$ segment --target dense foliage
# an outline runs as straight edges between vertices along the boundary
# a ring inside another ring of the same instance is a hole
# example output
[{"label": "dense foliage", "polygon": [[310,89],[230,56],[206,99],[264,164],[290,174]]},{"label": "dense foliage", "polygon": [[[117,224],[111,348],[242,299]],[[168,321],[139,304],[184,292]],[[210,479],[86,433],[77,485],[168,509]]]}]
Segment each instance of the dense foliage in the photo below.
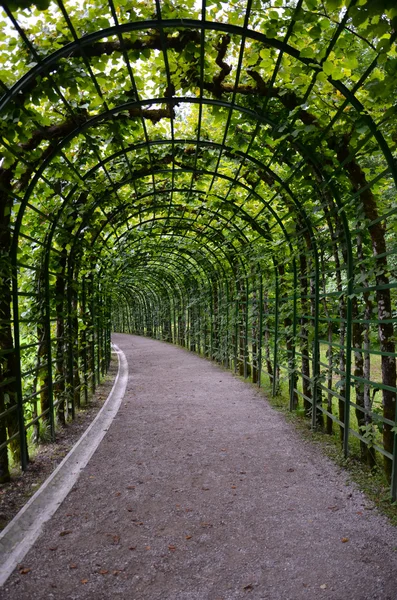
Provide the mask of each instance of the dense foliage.
[{"label": "dense foliage", "polygon": [[2,479],[9,478],[7,447],[26,464],[27,447],[22,420],[34,439],[54,434],[55,421],[64,423],[99,378],[109,361],[110,314],[115,328],[182,343],[289,397],[290,407],[306,413],[314,426],[340,434],[346,454],[357,439],[362,457],[373,467],[382,453],[387,476],[392,479],[392,496],[397,493],[396,392],[396,167],[397,8],[392,0],[239,0],[228,2],[113,1],[3,2],[0,43],[2,100],[0,105],[1,163],[0,178],[1,326],[0,441]]}]

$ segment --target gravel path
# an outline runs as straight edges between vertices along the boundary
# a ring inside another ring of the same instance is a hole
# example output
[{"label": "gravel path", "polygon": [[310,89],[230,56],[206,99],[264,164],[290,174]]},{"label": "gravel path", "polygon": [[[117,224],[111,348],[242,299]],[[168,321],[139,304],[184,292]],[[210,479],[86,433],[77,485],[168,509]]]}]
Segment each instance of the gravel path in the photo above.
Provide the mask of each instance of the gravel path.
[{"label": "gravel path", "polygon": [[213,364],[182,349],[148,339],[118,334],[113,337],[128,359],[130,376],[124,401],[110,429],[77,482],[24,560],[0,592],[0,598],[10,600],[38,599],[213,600],[256,599],[277,600],[343,600],[397,600],[397,532],[363,498],[355,488],[347,485],[345,476],[309,443],[302,440],[281,415],[270,408],[258,391]]}]

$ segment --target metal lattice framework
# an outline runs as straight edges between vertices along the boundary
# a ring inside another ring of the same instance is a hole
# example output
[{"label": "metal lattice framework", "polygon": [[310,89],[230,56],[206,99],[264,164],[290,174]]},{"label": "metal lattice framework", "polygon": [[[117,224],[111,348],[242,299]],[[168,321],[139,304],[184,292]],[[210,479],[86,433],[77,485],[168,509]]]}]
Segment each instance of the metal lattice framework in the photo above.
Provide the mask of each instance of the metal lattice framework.
[{"label": "metal lattice framework", "polygon": [[87,400],[110,363],[110,329],[147,335],[188,347],[287,398],[291,410],[301,410],[316,426],[340,437],[345,453],[356,450],[371,467],[382,456],[394,500],[397,493],[396,391],[396,154],[397,11],[393,1],[291,0],[212,2],[129,2],[125,0],[52,2],[43,10],[22,10],[23,2],[4,2],[0,109],[3,159],[0,174],[1,327],[0,472],[3,481],[9,477],[8,454],[27,468],[29,441],[49,436]]}]

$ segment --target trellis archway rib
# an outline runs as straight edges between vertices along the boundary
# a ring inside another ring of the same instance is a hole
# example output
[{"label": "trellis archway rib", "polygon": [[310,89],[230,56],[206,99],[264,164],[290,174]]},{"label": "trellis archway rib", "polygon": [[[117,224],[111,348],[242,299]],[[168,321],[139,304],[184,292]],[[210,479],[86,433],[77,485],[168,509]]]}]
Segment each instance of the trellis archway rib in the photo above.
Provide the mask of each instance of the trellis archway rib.
[{"label": "trellis archway rib", "polygon": [[219,362],[286,399],[290,408],[310,417],[312,426],[340,438],[345,454],[356,452],[370,467],[382,462],[395,500],[397,495],[396,378],[396,152],[397,10],[392,0],[268,0],[233,0],[229,3],[109,0],[30,2],[2,2],[1,88],[0,247],[1,262],[0,307],[0,479],[8,480],[10,456],[27,468],[30,444],[54,435],[96,388],[110,362],[110,330],[134,332],[178,343]]}]

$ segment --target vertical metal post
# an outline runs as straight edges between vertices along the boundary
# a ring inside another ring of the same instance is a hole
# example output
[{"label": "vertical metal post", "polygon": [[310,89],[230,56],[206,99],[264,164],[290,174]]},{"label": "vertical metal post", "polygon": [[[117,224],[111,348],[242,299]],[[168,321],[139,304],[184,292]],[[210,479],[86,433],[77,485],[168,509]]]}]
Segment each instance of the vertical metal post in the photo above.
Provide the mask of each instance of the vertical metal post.
[{"label": "vertical metal post", "polygon": [[223,302],[222,285],[219,280],[217,284],[218,298],[217,305],[218,309],[217,316],[218,322],[217,326],[218,336],[217,335],[218,341],[218,363],[222,365],[223,359],[223,342],[222,331],[223,333],[222,324],[222,306]]},{"label": "vertical metal post", "polygon": [[96,368],[95,345],[95,312],[94,277],[91,273],[90,282],[90,292],[91,296],[90,300],[91,308],[91,323],[92,327],[91,334],[91,375],[92,379],[91,382],[91,386],[92,394],[94,394],[96,389]]},{"label": "vertical metal post", "polygon": [[391,498],[394,503],[397,499],[397,402],[395,399],[395,403],[396,407],[395,409],[394,428],[393,453],[392,471],[391,480]]},{"label": "vertical metal post", "polygon": [[67,290],[67,328],[68,358],[68,371],[69,371],[67,380],[68,384],[68,399],[67,401],[71,403],[71,415],[73,420],[75,417],[74,386],[74,376],[73,353],[73,335],[72,312],[72,280],[71,267],[70,263],[68,267]]},{"label": "vertical metal post", "polygon": [[105,346],[106,354],[106,371],[108,370],[110,362],[110,354],[111,332],[111,310],[110,297],[106,295],[106,348]]},{"label": "vertical metal post", "polygon": [[198,323],[197,328],[197,350],[196,350],[198,355],[201,355],[202,341],[202,313],[201,296],[200,296],[198,301],[197,314]]},{"label": "vertical metal post", "polygon": [[102,367],[103,363],[102,344],[102,300],[98,284],[97,293],[97,324],[98,346],[98,384],[101,380]]},{"label": "vertical metal post", "polygon": [[176,344],[180,346],[181,334],[181,300],[179,297],[178,302],[176,309],[177,310],[176,317]]},{"label": "vertical metal post", "polygon": [[19,317],[17,276],[17,269],[15,252],[13,253],[12,260],[12,300],[13,310],[14,332],[15,371],[15,375],[16,379],[15,384],[15,389],[17,404],[19,438],[21,457],[21,467],[24,472],[27,468],[28,456],[23,407],[23,396],[22,389],[21,366],[20,338]]},{"label": "vertical metal post", "polygon": [[262,352],[263,330],[263,288],[262,273],[260,273],[259,278],[259,328],[258,351],[258,387],[261,387],[262,363]]},{"label": "vertical metal post", "polygon": [[235,334],[234,355],[234,372],[237,373],[238,369],[238,333],[239,333],[238,329],[239,307],[239,303],[238,294],[239,294],[237,286],[236,285],[236,289],[237,297],[235,303]]},{"label": "vertical metal post", "polygon": [[297,322],[297,270],[295,258],[293,260],[293,286],[294,290],[293,297],[293,312],[292,335],[291,355],[290,360],[290,401],[289,410],[292,411],[295,407],[294,397],[296,380],[295,372],[296,366],[295,358],[296,352],[296,344]]},{"label": "vertical metal post", "polygon": [[[345,376],[346,383],[344,414],[344,424],[343,447],[345,457],[347,457],[349,452],[350,417],[351,380],[351,364],[352,330],[352,305],[353,283],[353,279],[352,256],[350,256],[348,262],[348,268],[347,275],[348,279],[346,305],[346,315],[347,319],[346,328],[346,356],[345,367],[346,371]],[[350,250],[349,254],[351,254],[351,246]]]},{"label": "vertical metal post", "polygon": [[279,279],[277,266],[275,266],[275,303],[274,312],[275,316],[274,335],[273,367],[272,395],[274,397],[277,392],[278,376],[277,378],[278,356],[278,341],[279,319]]},{"label": "vertical metal post", "polygon": [[177,333],[176,316],[175,297],[172,297],[172,318],[173,326],[172,339],[172,343],[176,344],[177,342]]},{"label": "vertical metal post", "polygon": [[88,403],[88,367],[87,344],[87,336],[86,309],[87,309],[86,302],[86,279],[83,275],[82,284],[82,312],[84,320],[84,326],[82,339],[83,345],[83,363],[84,395],[84,400],[86,406]]},{"label": "vertical metal post", "polygon": [[186,325],[185,330],[185,346],[189,351],[190,349],[190,334],[191,320],[190,293],[189,294],[187,300],[187,304],[185,312],[185,321]]},{"label": "vertical metal post", "polygon": [[210,322],[210,355],[212,361],[214,357],[214,317],[213,296],[213,290],[211,285],[210,306],[210,313],[211,317]]},{"label": "vertical metal post", "polygon": [[101,293],[98,289],[99,301],[99,335],[100,357],[100,375],[103,377],[105,373],[105,312],[105,304],[103,292],[103,289],[101,289]]},{"label": "vertical metal post", "polygon": [[100,342],[99,319],[99,313],[100,309],[99,298],[99,294],[98,285],[95,285],[94,289],[95,303],[95,309],[96,311],[94,324],[95,328],[96,350],[96,381],[99,386],[100,380]]},{"label": "vertical metal post", "polygon": [[244,339],[244,378],[246,379],[248,376],[248,338],[249,304],[248,305],[249,299],[249,280],[247,276],[245,282],[246,283],[245,288],[246,291],[245,296],[245,316]]},{"label": "vertical metal post", "polygon": [[230,362],[230,358],[229,337],[229,304],[230,300],[229,289],[229,284],[228,280],[225,281],[226,289],[226,345],[225,368],[229,368]]},{"label": "vertical metal post", "polygon": [[45,327],[47,351],[47,365],[48,387],[49,414],[50,432],[51,441],[55,441],[55,431],[54,408],[53,385],[52,362],[51,333],[51,313],[50,300],[49,277],[49,252],[46,253],[44,268],[45,272]]},{"label": "vertical metal post", "polygon": [[102,376],[104,376],[106,372],[107,354],[108,325],[108,321],[107,317],[108,313],[107,306],[107,299],[106,292],[103,288],[102,293],[102,322],[101,326],[102,332],[102,344],[103,348],[102,353]]},{"label": "vertical metal post", "polygon": [[314,343],[313,354],[313,381],[312,404],[312,428],[316,430],[317,424],[317,416],[318,408],[317,404],[318,400],[319,372],[319,289],[320,285],[319,278],[319,265],[317,252],[316,248],[313,248],[315,269],[314,304],[314,338],[313,345]]}]

